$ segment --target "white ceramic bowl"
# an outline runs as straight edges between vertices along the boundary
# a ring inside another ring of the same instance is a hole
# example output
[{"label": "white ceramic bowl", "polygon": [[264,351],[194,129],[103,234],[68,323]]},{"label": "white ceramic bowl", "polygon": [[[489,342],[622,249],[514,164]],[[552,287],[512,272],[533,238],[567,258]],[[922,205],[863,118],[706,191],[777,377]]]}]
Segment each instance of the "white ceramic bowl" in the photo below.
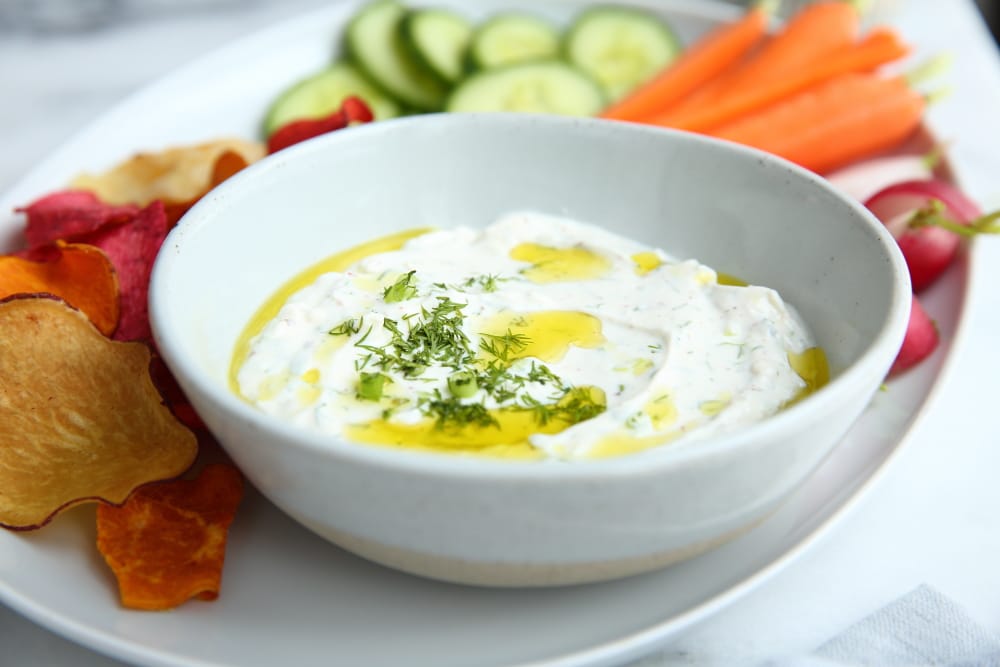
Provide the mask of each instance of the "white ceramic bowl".
[{"label": "white ceramic bowl", "polygon": [[[910,303],[908,274],[893,240],[872,216],[805,171],[759,152],[687,134],[613,122],[509,114],[424,116],[352,128],[287,149],[241,172],[199,202],[168,237],[155,266],[150,294],[153,329],[162,354],[203,419],[258,490],[296,520],[344,548],[392,567],[444,580],[489,585],[550,585],[609,579],[658,568],[731,539],[766,517],[823,459],[863,409],[883,379],[903,338]],[[562,215],[590,222],[777,290],[799,310],[828,355],[835,376],[823,390],[762,423],[725,437],[608,460],[566,463],[501,461],[354,444],[298,428],[255,410],[229,390],[228,373],[234,343],[253,313],[277,288],[301,270],[338,251],[397,230],[421,226],[485,225],[515,208]]]}]

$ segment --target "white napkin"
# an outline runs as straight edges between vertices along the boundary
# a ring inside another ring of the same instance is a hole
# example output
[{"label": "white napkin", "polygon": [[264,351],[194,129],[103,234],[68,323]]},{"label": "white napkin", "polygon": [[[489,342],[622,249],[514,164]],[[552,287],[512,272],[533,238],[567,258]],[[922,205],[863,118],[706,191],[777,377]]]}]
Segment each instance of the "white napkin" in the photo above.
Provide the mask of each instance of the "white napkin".
[{"label": "white napkin", "polygon": [[945,667],[1000,667],[1000,638],[975,622],[955,602],[928,586],[922,585],[856,623],[823,644],[807,656],[794,656],[766,662],[764,667],[831,667],[845,665],[861,665],[875,667],[921,667],[929,665]]}]

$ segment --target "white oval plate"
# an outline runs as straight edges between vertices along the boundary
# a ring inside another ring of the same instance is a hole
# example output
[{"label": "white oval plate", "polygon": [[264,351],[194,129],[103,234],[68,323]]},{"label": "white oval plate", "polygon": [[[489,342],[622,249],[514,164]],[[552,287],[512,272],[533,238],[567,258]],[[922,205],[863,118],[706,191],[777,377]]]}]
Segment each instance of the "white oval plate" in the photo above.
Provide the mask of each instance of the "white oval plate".
[{"label": "white oval plate", "polygon": [[[132,612],[119,607],[114,579],[94,549],[94,507],[78,507],[37,533],[0,532],[0,600],[29,618],[73,640],[119,659],[146,665],[378,665],[433,664],[438,667],[523,664],[555,666],[609,665],[646,654],[761,584],[817,541],[879,477],[939,385],[949,351],[956,346],[969,289],[970,257],[966,256],[928,293],[924,303],[940,327],[945,343],[927,363],[890,384],[826,461],[778,512],[739,540],[659,572],[610,583],[551,590],[488,590],[441,584],[394,572],[350,555],[301,528],[251,490],[231,530],[222,594],[214,603],[191,602],[170,613]],[[9,211],[63,185],[78,171],[103,169],[137,151],[229,135],[254,137],[266,106],[281,89],[331,60],[331,47],[354,5],[339,4],[278,26],[223,49],[140,91],[65,145],[0,199],[0,211]],[[664,11],[685,41],[720,20],[734,15],[734,7],[697,2],[644,0],[647,6]],[[564,0],[519,5],[563,22],[583,3]],[[22,220],[6,212],[0,220],[0,249],[9,250],[17,245]],[[516,2],[493,0],[477,3],[476,14],[517,6]],[[472,14],[472,8],[453,0],[439,3]]]}]

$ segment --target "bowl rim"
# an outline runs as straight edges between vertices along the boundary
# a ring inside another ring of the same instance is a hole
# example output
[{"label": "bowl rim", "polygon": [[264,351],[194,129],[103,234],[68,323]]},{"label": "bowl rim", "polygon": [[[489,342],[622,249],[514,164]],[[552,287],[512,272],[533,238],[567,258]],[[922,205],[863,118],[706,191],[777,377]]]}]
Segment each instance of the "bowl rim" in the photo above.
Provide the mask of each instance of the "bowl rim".
[{"label": "bowl rim", "polygon": [[[879,220],[861,204],[841,193],[820,176],[789,161],[763,151],[732,142],[678,130],[592,118],[574,118],[528,113],[436,113],[381,121],[323,135],[292,146],[252,164],[231,177],[195,204],[169,233],[154,264],[149,287],[149,314],[154,340],[168,366],[182,384],[195,384],[219,409],[284,447],[293,446],[330,459],[349,459],[368,466],[471,479],[509,479],[596,478],[621,475],[652,474],[664,467],[682,466],[775,439],[799,429],[812,413],[823,413],[852,393],[874,372],[886,373],[901,345],[907,327],[912,294],[908,271],[901,250]],[[564,460],[515,460],[418,450],[351,441],[294,425],[279,417],[261,412],[232,392],[175,344],[180,334],[166,306],[171,271],[183,251],[186,237],[208,222],[257,177],[300,159],[334,148],[341,142],[359,140],[414,124],[431,126],[461,122],[511,124],[535,123],[563,131],[576,126],[590,132],[646,134],[650,141],[685,142],[709,145],[758,162],[762,160],[831,195],[869,227],[889,263],[893,279],[891,303],[874,338],[866,345],[858,359],[815,393],[765,419],[736,430],[673,447],[657,447],[632,454],[606,458]],[[227,452],[232,446],[219,439]]]}]

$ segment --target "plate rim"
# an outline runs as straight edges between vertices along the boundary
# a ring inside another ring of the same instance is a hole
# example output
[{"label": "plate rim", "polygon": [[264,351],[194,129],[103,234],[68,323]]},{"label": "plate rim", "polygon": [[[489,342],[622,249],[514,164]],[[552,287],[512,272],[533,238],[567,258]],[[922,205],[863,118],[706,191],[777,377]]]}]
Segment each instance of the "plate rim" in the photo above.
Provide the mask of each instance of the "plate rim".
[{"label": "plate rim", "polygon": [[[902,431],[896,435],[894,443],[871,470],[828,514],[813,525],[777,557],[724,589],[679,613],[626,635],[554,657],[522,664],[526,667],[577,667],[603,665],[644,656],[664,645],[669,639],[702,622],[765,583],[826,537],[862,503],[872,489],[891,469],[951,378],[957,353],[970,331],[969,305],[975,302],[980,281],[975,278],[982,265],[980,244],[974,240],[965,249],[960,267],[951,267],[962,272],[961,304],[957,308],[954,331],[944,347],[939,366]],[[120,99],[73,133],[3,193],[0,202],[7,205],[30,188],[40,175],[51,171],[75,145],[108,124],[114,117],[146,97],[155,97],[158,91],[204,67],[206,63],[246,49],[255,43],[268,41],[298,25],[346,12],[358,0],[338,0],[327,6],[301,13],[212,49],[154,79]],[[0,579],[0,602],[31,621],[82,646],[114,659],[140,661],[144,664],[168,667],[183,665],[217,667],[225,663],[185,658],[109,632],[91,627],[76,617],[49,609]],[[733,14],[732,6],[713,1],[707,3],[690,0],[631,0],[610,0],[610,2],[654,7],[663,13],[685,11],[710,20]],[[552,6],[585,6],[601,0],[545,0]]]}]

